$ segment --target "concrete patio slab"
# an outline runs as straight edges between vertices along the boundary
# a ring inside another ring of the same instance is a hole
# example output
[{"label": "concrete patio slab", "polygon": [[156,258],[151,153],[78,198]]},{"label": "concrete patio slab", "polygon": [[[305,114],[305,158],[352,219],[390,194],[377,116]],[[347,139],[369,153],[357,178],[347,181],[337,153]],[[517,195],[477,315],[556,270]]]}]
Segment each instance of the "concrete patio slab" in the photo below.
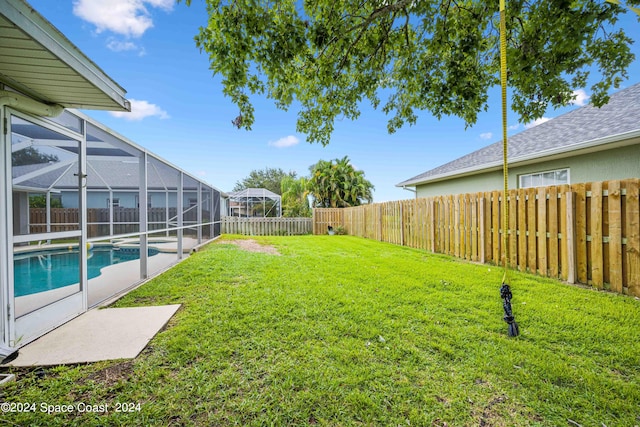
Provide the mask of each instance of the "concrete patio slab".
[{"label": "concrete patio slab", "polygon": [[179,305],[175,305],[144,307],[93,309],[68,322],[24,347],[20,348],[18,357],[8,364],[12,366],[42,366],[94,362],[106,360],[135,358],[145,348],[148,343],[179,309]]}]

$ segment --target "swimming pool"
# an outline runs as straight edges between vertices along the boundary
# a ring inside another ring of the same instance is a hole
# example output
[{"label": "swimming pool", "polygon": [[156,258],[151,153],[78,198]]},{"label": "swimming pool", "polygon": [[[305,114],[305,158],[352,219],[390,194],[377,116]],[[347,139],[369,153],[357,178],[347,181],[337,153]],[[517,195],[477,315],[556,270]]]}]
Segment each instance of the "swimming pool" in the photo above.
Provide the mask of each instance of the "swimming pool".
[{"label": "swimming pool", "polygon": [[[14,254],[14,296],[18,297],[55,289],[62,287],[79,283],[79,254],[77,248],[70,250],[51,250]],[[88,267],[87,274],[89,279],[99,276],[102,268],[111,265],[140,259],[139,248],[95,247],[88,252]],[[154,248],[148,248],[149,257],[155,255],[160,251]]]}]

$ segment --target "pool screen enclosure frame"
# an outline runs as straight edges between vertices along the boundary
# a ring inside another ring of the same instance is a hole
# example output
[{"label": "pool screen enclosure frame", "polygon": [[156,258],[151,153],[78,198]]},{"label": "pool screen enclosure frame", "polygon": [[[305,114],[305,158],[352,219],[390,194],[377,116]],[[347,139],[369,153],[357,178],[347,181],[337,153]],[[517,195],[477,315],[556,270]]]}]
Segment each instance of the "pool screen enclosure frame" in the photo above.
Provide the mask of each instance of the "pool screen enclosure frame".
[{"label": "pool screen enclosure frame", "polygon": [[[28,113],[15,108],[0,106],[1,143],[0,164],[4,173],[0,190],[0,307],[1,346],[18,348],[87,310],[128,290],[178,262],[195,248],[219,236],[222,198],[226,195],[209,184],[189,174],[76,110],[65,110],[57,117],[49,118]],[[78,261],[71,270],[78,283],[27,294],[16,292],[17,284],[34,279],[29,274],[42,267],[46,276],[63,274],[51,261],[53,251],[64,252]],[[114,254],[120,251],[137,251],[138,259],[104,267],[90,278],[88,273],[94,251],[109,246]],[[34,267],[32,272],[28,266],[26,279],[14,271],[25,263]]]}]

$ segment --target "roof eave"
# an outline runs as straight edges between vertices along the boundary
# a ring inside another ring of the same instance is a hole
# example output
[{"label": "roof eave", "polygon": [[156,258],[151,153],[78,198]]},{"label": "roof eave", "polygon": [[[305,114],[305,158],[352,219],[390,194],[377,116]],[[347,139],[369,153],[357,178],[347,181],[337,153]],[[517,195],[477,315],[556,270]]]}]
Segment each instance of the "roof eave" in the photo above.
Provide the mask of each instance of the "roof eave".
[{"label": "roof eave", "polygon": [[[582,152],[589,151],[600,151],[606,148],[615,148],[610,146],[615,144],[615,147],[633,144],[633,139],[640,138],[640,129],[632,131],[587,141],[558,148],[543,151],[510,159],[509,164],[511,167],[516,166],[520,166],[543,160],[548,160],[565,157],[578,151]],[[501,160],[458,170],[449,173],[439,174],[423,179],[411,179],[396,184],[396,187],[414,187],[421,185],[445,180],[453,178],[458,178],[501,169],[502,165]]]},{"label": "roof eave", "polygon": [[[16,1],[0,0],[0,9],[5,17],[16,25],[35,41],[39,43],[51,52],[65,64],[77,72],[90,83],[100,90],[107,97],[110,102],[103,106],[87,105],[65,105],[65,107],[100,109],[115,111],[131,111],[130,103],[125,97],[126,91],[105,73],[64,36],[61,32],[23,0]],[[29,92],[28,88],[20,88],[26,90],[29,95],[37,95]]]}]

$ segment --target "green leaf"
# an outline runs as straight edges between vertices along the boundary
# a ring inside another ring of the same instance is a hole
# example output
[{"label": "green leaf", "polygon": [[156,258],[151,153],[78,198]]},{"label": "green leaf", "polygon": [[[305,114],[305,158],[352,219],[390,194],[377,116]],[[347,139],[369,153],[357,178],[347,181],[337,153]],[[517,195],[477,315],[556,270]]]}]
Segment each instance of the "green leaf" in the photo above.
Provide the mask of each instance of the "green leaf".
[{"label": "green leaf", "polygon": [[351,164],[347,155],[341,159],[337,159],[330,161],[321,160],[311,167],[311,177],[308,183],[308,188],[309,194],[314,198],[314,207],[340,207],[359,206],[359,205],[372,202],[372,195],[374,187],[364,176],[364,172],[355,170]]},{"label": "green leaf", "polygon": [[[390,133],[407,124],[414,125],[422,111],[437,117],[458,116],[469,126],[475,124],[479,112],[488,110],[488,91],[499,83],[497,3],[462,0],[454,2],[402,0],[355,2],[278,0],[238,0],[231,2],[207,0],[209,19],[195,39],[198,47],[208,53],[212,71],[222,77],[223,92],[239,107],[240,127],[250,129],[255,118],[250,95],[255,94],[271,99],[278,108],[286,110],[293,106],[298,110],[297,132],[307,134],[307,141],[327,145],[330,141],[336,119],[357,120],[365,103],[380,109],[389,116],[387,127]],[[533,2],[507,1],[507,51],[512,107],[523,123],[542,117],[548,108],[568,105],[575,90],[586,87],[587,77],[596,82],[589,88],[594,99],[605,100],[608,92],[628,76],[626,70],[635,58],[629,48],[633,41],[617,24],[619,15],[626,12],[619,0],[576,0],[570,1],[540,0]]]}]

